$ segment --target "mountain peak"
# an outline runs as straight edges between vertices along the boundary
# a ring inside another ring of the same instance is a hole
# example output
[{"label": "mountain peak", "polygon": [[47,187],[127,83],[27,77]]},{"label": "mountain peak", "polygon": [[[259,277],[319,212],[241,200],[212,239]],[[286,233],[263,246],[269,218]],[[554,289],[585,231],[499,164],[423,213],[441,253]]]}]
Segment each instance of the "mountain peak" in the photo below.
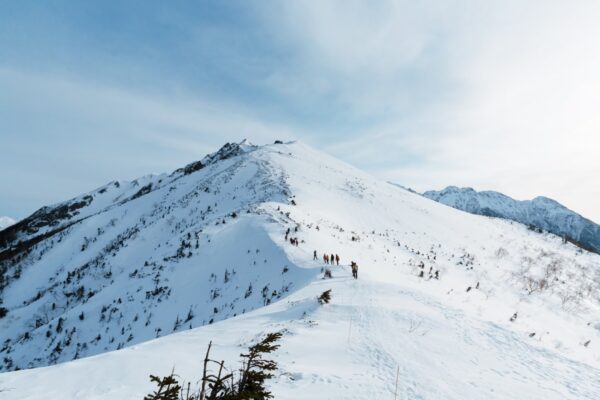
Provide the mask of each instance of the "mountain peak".
[{"label": "mountain peak", "polygon": [[243,154],[254,150],[259,147],[254,145],[245,139],[238,143],[225,143],[220,149],[213,153],[207,154],[203,159],[191,163],[182,168],[176,170],[175,173],[182,172],[186,175],[199,170],[217,161],[223,160]]}]

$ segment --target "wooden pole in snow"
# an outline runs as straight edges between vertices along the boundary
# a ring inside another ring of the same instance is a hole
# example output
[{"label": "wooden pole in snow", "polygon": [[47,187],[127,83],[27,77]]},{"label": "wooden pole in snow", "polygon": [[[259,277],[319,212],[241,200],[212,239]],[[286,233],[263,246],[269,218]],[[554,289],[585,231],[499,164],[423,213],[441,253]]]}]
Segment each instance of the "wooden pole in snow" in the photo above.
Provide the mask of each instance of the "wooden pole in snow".
[{"label": "wooden pole in snow", "polygon": [[349,325],[348,336],[348,345],[350,342],[351,333],[352,323],[352,316],[351,316]]},{"label": "wooden pole in snow", "polygon": [[209,355],[212,344],[212,341],[210,341],[208,347],[204,361],[203,373],[202,380],[201,389],[199,398],[201,399],[199,400],[205,400],[206,393],[205,390],[207,378],[207,365],[209,361]]},{"label": "wooden pole in snow", "polygon": [[398,364],[397,370],[395,386],[394,400],[397,400],[398,389],[399,373],[399,366]]}]

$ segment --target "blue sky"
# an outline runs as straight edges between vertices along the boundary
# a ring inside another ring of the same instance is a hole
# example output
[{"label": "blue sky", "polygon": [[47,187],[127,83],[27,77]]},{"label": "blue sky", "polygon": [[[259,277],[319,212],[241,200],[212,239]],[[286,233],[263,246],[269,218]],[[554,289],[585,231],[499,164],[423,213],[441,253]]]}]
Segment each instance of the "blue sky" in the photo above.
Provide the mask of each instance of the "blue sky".
[{"label": "blue sky", "polygon": [[351,1],[249,1],[207,2],[109,1],[95,2],[51,1],[5,2],[0,9],[0,213],[21,219],[43,205],[60,201],[115,179],[131,179],[148,173],[170,171],[202,156],[226,142],[247,138],[259,144],[279,139],[300,139],[377,176],[422,190],[439,189],[449,184],[502,191],[521,200],[544,194],[600,222],[599,135],[600,51],[598,47],[600,9],[595,2],[468,2]]}]

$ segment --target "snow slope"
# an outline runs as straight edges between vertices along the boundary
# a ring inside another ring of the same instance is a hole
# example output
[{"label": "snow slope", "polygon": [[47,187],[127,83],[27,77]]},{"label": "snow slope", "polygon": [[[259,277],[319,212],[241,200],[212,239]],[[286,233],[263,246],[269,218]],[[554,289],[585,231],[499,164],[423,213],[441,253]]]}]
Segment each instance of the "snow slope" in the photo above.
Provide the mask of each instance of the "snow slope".
[{"label": "snow slope", "polygon": [[493,191],[484,191],[478,192],[471,188],[461,188],[450,186],[440,191],[428,191],[422,194],[428,198],[461,210],[475,214],[508,219],[548,231],[557,235],[566,237],[583,248],[600,253],[600,226],[569,209],[554,200],[542,196],[534,198],[533,200],[517,201],[501,193]]},{"label": "snow slope", "polygon": [[16,223],[17,222],[13,219],[7,216],[0,216],[0,230],[2,230]]},{"label": "snow slope", "polygon": [[[277,399],[356,399],[393,398],[397,383],[398,399],[594,399],[600,397],[600,290],[600,256],[583,251],[553,235],[532,232],[520,224],[463,213],[381,181],[297,142],[243,149],[235,155],[185,175],[152,178],[158,188],[126,203],[112,206],[55,234],[33,245],[8,271],[10,279],[3,296],[9,315],[0,321],[2,334],[12,338],[32,321],[31,315],[46,309],[51,319],[28,339],[11,340],[11,351],[3,354],[20,367],[45,365],[72,359],[78,343],[87,343],[85,356],[113,349],[116,342],[127,348],[52,366],[0,374],[0,397],[10,399],[138,399],[151,390],[148,374],[168,374],[174,366],[179,376],[197,381],[205,347],[212,339],[215,355],[233,363],[242,349],[266,332],[281,331],[285,334],[276,356],[281,368],[271,384]],[[72,295],[63,299],[65,277],[91,255],[104,254],[101,261],[84,270],[73,287],[85,286],[83,301]],[[108,240],[132,225],[139,229],[116,248],[106,252]],[[323,252],[340,254],[342,266],[325,266],[321,259]],[[37,301],[21,303],[53,277],[50,286]],[[319,306],[315,297],[332,288],[332,304]],[[352,280],[348,266],[350,259],[359,262],[359,280]],[[165,286],[170,294],[158,300],[147,292]],[[284,237],[287,229],[301,244],[293,247]],[[333,279],[321,279],[324,266],[332,268]],[[81,248],[99,226],[104,233]],[[193,318],[174,329],[191,308]],[[61,352],[52,359],[55,343],[61,343]],[[63,318],[61,333],[55,333],[58,319]],[[19,278],[12,277],[17,266],[23,267]],[[64,335],[74,329],[69,346]],[[87,299],[88,286],[97,292]],[[152,341],[157,334],[175,333]],[[198,231],[199,249],[193,242]],[[254,289],[245,297],[249,283]],[[316,248],[320,259],[312,260]]]},{"label": "snow slope", "polygon": [[[149,176],[130,183],[111,184],[67,202],[44,208],[1,233],[7,244],[0,257],[3,274],[0,296],[2,306],[9,311],[0,321],[0,371],[47,365],[118,349],[183,329],[204,325],[257,308],[283,296],[313,276],[314,272],[296,268],[279,247],[269,243],[266,224],[274,218],[255,208],[267,200],[287,201],[287,189],[280,172],[272,173],[265,161],[255,157],[239,157],[254,147],[236,144],[224,146],[219,152],[169,175]],[[278,216],[284,222],[288,217]]]}]

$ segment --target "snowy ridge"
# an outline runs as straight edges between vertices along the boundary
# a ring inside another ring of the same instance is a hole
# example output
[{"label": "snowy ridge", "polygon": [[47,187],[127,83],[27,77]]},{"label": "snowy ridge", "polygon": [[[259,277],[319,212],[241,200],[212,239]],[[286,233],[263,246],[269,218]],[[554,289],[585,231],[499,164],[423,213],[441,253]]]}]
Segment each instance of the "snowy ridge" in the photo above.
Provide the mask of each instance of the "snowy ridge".
[{"label": "snowy ridge", "polygon": [[[1,320],[3,370],[55,364],[59,365],[0,374],[0,393],[8,399],[141,398],[151,390],[148,374],[168,374],[172,369],[188,380],[197,379],[206,345],[212,339],[216,355],[232,362],[243,348],[266,332],[281,331],[285,334],[276,357],[281,369],[271,383],[276,399],[356,399],[393,398],[397,375],[399,399],[596,399],[600,394],[600,258],[550,235],[533,232],[520,224],[463,213],[379,180],[298,142],[256,147],[186,173],[185,168],[165,177],[142,196],[110,206],[2,261],[5,283],[1,298],[8,312]],[[324,265],[323,252],[340,254],[340,266]],[[332,288],[332,304],[318,306],[316,296]],[[348,264],[352,259],[360,265],[358,281],[351,278]],[[331,268],[333,279],[322,279],[322,268]],[[294,247],[286,238],[286,231],[300,243]]]},{"label": "snowy ridge", "polygon": [[16,223],[16,220],[7,216],[0,216],[0,231]]},{"label": "snowy ridge", "polygon": [[45,234],[59,231],[94,214],[102,212],[112,207],[131,201],[174,182],[181,178],[216,162],[240,155],[246,152],[251,151],[256,147],[244,140],[240,143],[226,144],[218,151],[205,157],[201,160],[175,171],[171,174],[149,175],[139,178],[131,182],[123,181],[115,181],[82,195],[64,202],[49,206],[43,207],[17,224],[0,233],[0,259],[3,251],[22,243],[41,237]]},{"label": "snowy ridge", "polygon": [[426,191],[423,196],[455,208],[474,214],[508,219],[548,231],[562,237],[566,237],[583,248],[600,254],[600,226],[565,207],[556,201],[543,196],[537,197],[532,200],[518,201],[498,192],[492,191],[484,191],[478,192],[471,188],[459,188],[452,185],[440,191]]},{"label": "snowy ridge", "polygon": [[[1,300],[9,315],[0,320],[1,370],[41,366],[117,349],[179,330],[206,324],[254,309],[286,294],[294,284],[307,278],[306,272],[295,270],[276,246],[256,247],[255,241],[268,246],[268,233],[258,221],[265,218],[256,206],[267,200],[287,201],[287,190],[281,178],[270,174],[262,160],[239,158],[250,149],[228,144],[218,152],[205,158],[200,169],[177,171],[170,175],[148,176],[129,183],[113,183],[59,205],[43,208],[2,234],[26,239],[9,241],[0,256],[2,271]],[[277,280],[261,269],[273,262],[278,266]],[[236,245],[232,240],[243,234],[249,239],[239,241],[245,245],[232,250]],[[248,271],[240,271],[239,263],[257,266]],[[228,225],[232,220],[240,221],[233,232]],[[173,311],[176,317],[167,324]]]}]

